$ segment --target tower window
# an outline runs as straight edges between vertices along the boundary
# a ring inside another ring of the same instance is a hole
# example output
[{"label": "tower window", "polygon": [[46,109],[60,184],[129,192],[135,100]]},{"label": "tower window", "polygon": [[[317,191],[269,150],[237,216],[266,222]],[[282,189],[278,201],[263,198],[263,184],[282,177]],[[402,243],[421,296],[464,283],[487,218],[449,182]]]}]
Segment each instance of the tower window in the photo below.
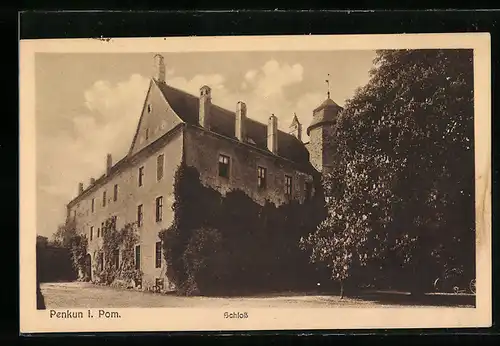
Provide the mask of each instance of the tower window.
[{"label": "tower window", "polygon": [[219,175],[220,177],[229,178],[230,166],[230,159],[228,156],[220,154],[219,157]]},{"label": "tower window", "polygon": [[152,111],[152,105],[150,104],[148,104],[147,109],[148,113],[151,113]]},{"label": "tower window", "polygon": [[145,132],[145,137],[147,141],[149,138],[149,129],[146,129]]}]

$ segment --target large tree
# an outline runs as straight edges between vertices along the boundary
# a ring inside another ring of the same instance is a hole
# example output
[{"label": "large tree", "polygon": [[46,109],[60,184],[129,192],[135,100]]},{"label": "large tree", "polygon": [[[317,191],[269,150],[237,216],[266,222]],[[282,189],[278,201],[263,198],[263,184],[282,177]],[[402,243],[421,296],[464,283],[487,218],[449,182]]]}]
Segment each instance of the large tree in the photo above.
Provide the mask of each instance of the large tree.
[{"label": "large tree", "polygon": [[424,290],[434,278],[450,267],[459,268],[474,276],[474,243],[475,239],[473,117],[473,50],[386,50],[377,52],[369,82],[348,101],[336,124],[336,134],[330,144],[336,147],[335,164],[330,173],[323,178],[329,215],[323,223],[302,242],[303,247],[311,252],[311,261],[325,263],[332,269],[332,278],[344,282],[351,278],[361,280],[359,276],[367,272],[372,276],[384,276],[385,282],[408,283],[412,291]]},{"label": "large tree", "polygon": [[77,235],[76,226],[74,219],[68,219],[64,224],[60,224],[55,232],[52,236],[50,243],[55,246],[67,248],[70,249],[72,240]]}]

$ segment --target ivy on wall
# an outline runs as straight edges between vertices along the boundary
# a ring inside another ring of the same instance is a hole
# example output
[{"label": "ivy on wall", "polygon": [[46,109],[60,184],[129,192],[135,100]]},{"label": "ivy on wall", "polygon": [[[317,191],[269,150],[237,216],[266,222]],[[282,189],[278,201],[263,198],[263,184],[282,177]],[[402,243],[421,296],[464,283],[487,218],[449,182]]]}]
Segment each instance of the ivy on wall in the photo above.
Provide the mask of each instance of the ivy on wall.
[{"label": "ivy on wall", "polygon": [[167,268],[167,277],[177,288],[178,293],[187,295],[204,294],[236,294],[285,289],[294,290],[315,282],[317,272],[312,268],[307,254],[298,247],[300,238],[315,229],[326,214],[320,185],[315,187],[317,192],[314,197],[302,203],[295,201],[277,207],[270,201],[261,206],[241,190],[234,190],[223,195],[211,187],[204,186],[201,182],[196,168],[187,166],[183,161],[176,172],[174,184],[173,223],[169,228],[160,232]]},{"label": "ivy on wall", "polygon": [[80,234],[76,234],[70,238],[70,244],[69,248],[72,261],[73,267],[78,274],[78,281],[90,281],[89,271],[90,272],[89,268],[90,264],[86,258],[88,245],[88,241],[85,235]]},{"label": "ivy on wall", "polygon": [[135,257],[134,249],[135,245],[139,240],[136,224],[132,223],[127,224],[122,228],[117,231],[116,224],[116,219],[112,217],[106,221],[102,230],[103,240],[102,247],[97,251],[93,265],[93,269],[95,281],[102,284],[129,287],[136,286],[141,280],[143,273],[135,268]]}]

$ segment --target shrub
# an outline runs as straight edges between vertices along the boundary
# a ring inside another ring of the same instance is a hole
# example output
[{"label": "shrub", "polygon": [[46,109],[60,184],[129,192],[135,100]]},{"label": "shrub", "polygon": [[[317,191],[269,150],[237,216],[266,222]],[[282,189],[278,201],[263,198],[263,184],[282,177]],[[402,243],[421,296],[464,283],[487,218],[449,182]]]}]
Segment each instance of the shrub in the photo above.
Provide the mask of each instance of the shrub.
[{"label": "shrub", "polygon": [[[195,284],[196,291],[202,294],[209,294],[223,289],[226,283],[227,278],[226,263],[227,257],[223,252],[222,236],[220,232],[212,228],[202,228],[194,231],[186,248],[183,254],[183,260],[188,277],[188,281],[191,285]],[[185,289],[189,289],[187,286]]]}]

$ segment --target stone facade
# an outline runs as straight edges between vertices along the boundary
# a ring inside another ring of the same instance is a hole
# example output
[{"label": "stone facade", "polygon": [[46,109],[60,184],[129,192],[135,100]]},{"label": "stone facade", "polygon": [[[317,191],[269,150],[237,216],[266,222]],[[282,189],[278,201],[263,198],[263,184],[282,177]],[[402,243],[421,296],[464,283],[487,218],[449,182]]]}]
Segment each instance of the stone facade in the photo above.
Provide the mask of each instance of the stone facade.
[{"label": "stone facade", "polygon": [[[328,137],[333,135],[333,123],[340,109],[330,98],[315,110],[312,124],[307,129],[311,141],[305,145],[301,139],[302,126],[295,115],[289,133],[279,131],[276,116],[270,115],[268,124],[259,123],[247,117],[246,105],[240,101],[235,106],[235,113],[213,105],[209,86],[201,86],[199,98],[167,85],[164,80],[165,67],[161,56],[156,55],[155,59],[159,64],[156,77],[151,80],[134,138],[127,156],[114,165],[109,154],[105,161],[105,174],[96,180],[92,178],[89,186],[85,189],[82,183],[78,183],[78,194],[67,206],[67,216],[75,220],[77,230],[86,235],[89,242],[88,252],[94,264],[96,251],[102,246],[101,226],[109,217],[116,216],[118,228],[138,220],[138,207],[142,205],[143,224],[139,228],[140,266],[143,273],[142,288],[153,287],[157,278],[164,279],[166,290],[171,288],[166,279],[166,265],[162,254],[160,268],[156,267],[156,243],[160,241],[157,233],[170,226],[173,219],[171,208],[173,201],[174,175],[183,157],[188,166],[197,168],[202,183],[224,193],[232,189],[240,189],[261,205],[267,200],[279,205],[292,199],[303,202],[308,194],[313,194],[314,179],[328,162],[332,148],[326,146]],[[156,199],[163,196],[162,221],[156,221]],[[222,156],[227,164],[227,172],[221,176],[220,160]],[[158,176],[158,162],[162,162],[162,175]]]},{"label": "stone facade", "polygon": [[[160,142],[137,155],[110,176],[98,181],[81,195],[76,202],[68,205],[69,215],[75,217],[76,229],[86,235],[89,241],[88,250],[93,264],[95,260],[96,251],[102,247],[102,225],[109,217],[116,216],[116,225],[118,229],[129,223],[137,222],[138,209],[139,205],[143,205],[143,224],[138,228],[140,241],[139,241],[141,257],[140,268],[144,273],[143,287],[151,286],[156,278],[164,278],[166,267],[163,257],[161,268],[155,268],[155,245],[159,240],[158,235],[159,231],[168,227],[173,219],[172,211],[174,174],[181,161],[183,140],[182,139],[182,128],[180,125]],[[156,222],[156,197],[163,197],[162,218],[161,222]],[[157,157],[164,154],[164,162],[163,175],[161,179],[157,180]],[[142,186],[139,186],[139,170],[143,166]],[[115,184],[118,188],[116,200],[114,194]],[[104,191],[106,195],[106,204],[103,203]],[[92,201],[94,201],[94,210],[92,213]],[[92,236],[90,234],[93,227]]]},{"label": "stone facade", "polygon": [[[309,173],[301,171],[294,162],[278,158],[268,152],[257,149],[240,142],[226,138],[215,133],[206,131],[195,127],[189,126],[185,132],[185,156],[187,165],[198,168],[202,184],[213,187],[224,194],[232,189],[242,190],[254,200],[263,205],[266,200],[270,201],[277,205],[280,205],[291,199],[303,201],[306,196],[306,182],[312,183],[313,176]],[[229,158],[229,168],[230,172],[228,177],[220,177],[218,170],[218,162],[220,154]],[[265,187],[258,187],[258,167],[265,168]],[[290,197],[286,194],[285,183],[285,176],[291,177],[292,188]]]}]

